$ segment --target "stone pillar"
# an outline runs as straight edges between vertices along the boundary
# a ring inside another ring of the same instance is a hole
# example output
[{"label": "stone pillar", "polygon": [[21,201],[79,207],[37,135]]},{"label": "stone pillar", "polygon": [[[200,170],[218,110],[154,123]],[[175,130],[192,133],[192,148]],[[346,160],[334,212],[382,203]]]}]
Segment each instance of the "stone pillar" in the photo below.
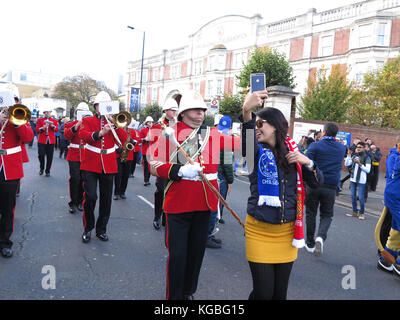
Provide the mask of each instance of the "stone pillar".
[{"label": "stone pillar", "polygon": [[296,109],[296,97],[299,93],[295,92],[290,88],[283,86],[271,86],[267,88],[268,94],[268,98],[265,103],[263,107],[273,107],[279,109],[284,115],[289,124],[289,134],[292,135],[293,131],[292,124],[295,117]]}]

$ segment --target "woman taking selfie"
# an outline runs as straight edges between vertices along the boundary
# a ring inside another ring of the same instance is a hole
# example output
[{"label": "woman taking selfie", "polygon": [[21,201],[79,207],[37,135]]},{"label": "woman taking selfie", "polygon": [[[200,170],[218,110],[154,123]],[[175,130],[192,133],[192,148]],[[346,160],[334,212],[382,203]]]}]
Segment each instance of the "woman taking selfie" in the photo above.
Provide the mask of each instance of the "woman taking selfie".
[{"label": "woman taking selfie", "polygon": [[263,105],[263,100],[267,98],[267,90],[249,93],[244,101],[242,119],[242,147],[246,152],[246,161],[249,166],[250,194],[247,207],[247,216],[245,225],[246,247],[246,254],[253,280],[253,290],[250,294],[249,299],[265,300],[278,299],[286,299],[289,279],[293,264],[297,257],[297,249],[304,247],[303,218],[303,211],[305,191],[303,181],[313,188],[317,187],[322,181],[322,175],[313,162],[299,151],[296,144],[288,136],[288,123],[281,111],[275,108],[265,108],[255,114],[252,112]]}]

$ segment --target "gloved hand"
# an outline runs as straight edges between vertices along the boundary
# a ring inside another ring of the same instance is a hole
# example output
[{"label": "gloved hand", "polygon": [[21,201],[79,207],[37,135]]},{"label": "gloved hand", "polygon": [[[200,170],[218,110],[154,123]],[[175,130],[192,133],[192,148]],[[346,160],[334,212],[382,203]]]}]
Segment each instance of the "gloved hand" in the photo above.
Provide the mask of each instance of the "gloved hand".
[{"label": "gloved hand", "polygon": [[116,149],[116,153],[118,154],[122,154],[123,150],[123,149],[119,147],[117,148]]},{"label": "gloved hand", "polygon": [[192,179],[198,176],[202,169],[199,163],[195,161],[194,165],[193,165],[189,163],[186,164],[179,169],[178,176],[185,178]]},{"label": "gloved hand", "polygon": [[170,127],[166,127],[162,132],[163,136],[166,138],[172,137],[174,135],[175,131],[174,129]]}]

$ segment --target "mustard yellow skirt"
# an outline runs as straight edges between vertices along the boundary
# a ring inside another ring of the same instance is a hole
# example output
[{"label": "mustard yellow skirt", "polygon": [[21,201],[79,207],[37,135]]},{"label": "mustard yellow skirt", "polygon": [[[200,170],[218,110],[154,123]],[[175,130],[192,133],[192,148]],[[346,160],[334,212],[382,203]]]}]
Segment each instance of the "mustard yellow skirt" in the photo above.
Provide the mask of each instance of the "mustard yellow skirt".
[{"label": "mustard yellow skirt", "polygon": [[258,263],[268,263],[273,264],[293,262],[297,259],[297,248],[292,245],[295,222],[278,225],[271,224],[259,221],[247,214],[245,225],[246,256],[248,261]]}]

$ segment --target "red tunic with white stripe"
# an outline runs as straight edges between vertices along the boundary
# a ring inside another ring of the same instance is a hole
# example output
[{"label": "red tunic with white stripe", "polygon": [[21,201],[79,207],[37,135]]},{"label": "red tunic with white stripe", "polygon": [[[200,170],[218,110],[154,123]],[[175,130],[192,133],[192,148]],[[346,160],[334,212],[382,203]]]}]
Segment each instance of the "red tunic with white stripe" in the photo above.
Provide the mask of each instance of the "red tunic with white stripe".
[{"label": "red tunic with white stripe", "polygon": [[85,144],[84,140],[79,137],[79,132],[80,126],[75,132],[75,126],[78,122],[77,120],[66,123],[64,126],[64,137],[71,142],[70,143],[68,150],[67,159],[69,161],[76,161],[80,162],[82,157],[82,154],[84,149],[83,148]]},{"label": "red tunic with white stripe", "polygon": [[[163,212],[170,214],[177,213],[200,211],[217,211],[218,203],[218,199],[208,186],[204,181],[197,181],[182,179],[172,182],[165,196]],[[203,172],[214,187],[218,190],[217,174],[221,150],[239,150],[241,146],[241,142],[239,138],[235,138],[223,135],[215,128],[211,128],[210,137],[202,154],[202,159],[204,168]],[[180,166],[169,162],[169,158],[176,147],[167,139],[160,134],[158,141],[154,146],[154,150],[151,150],[152,158],[150,162],[151,174],[170,180],[175,177]],[[180,144],[192,133],[193,129],[181,121],[172,127],[175,129],[175,135]],[[200,162],[199,156],[195,161]]]},{"label": "red tunic with white stripe", "polygon": [[[48,118],[42,117],[37,120],[36,130],[38,133],[38,143],[45,144],[47,144],[48,139],[50,144],[55,144],[56,139],[55,136],[55,132],[59,132],[59,128],[57,120],[53,118]],[[48,120],[52,122],[54,127],[51,126],[53,125],[49,125],[48,129],[44,129],[45,123],[46,125],[45,120]]]},{"label": "red tunic with white stripe", "polygon": [[[99,131],[108,123],[103,117],[99,118],[96,116],[91,117],[86,117],[82,119],[82,124],[79,131],[79,136],[87,145],[82,154],[81,166],[80,169],[83,170],[99,173],[103,172],[107,174],[117,173],[118,171],[115,148],[115,144],[117,144],[112,132],[110,131],[104,136],[100,138],[98,136]],[[127,134],[124,129],[119,128],[114,130],[123,145],[127,138]],[[102,149],[105,153],[101,153]]]},{"label": "red tunic with white stripe", "polygon": [[[7,122],[7,124],[4,129],[0,138],[0,148],[2,151],[0,157],[0,170],[3,169],[5,176],[5,180],[13,180],[20,179],[24,176],[23,169],[23,162],[22,149],[21,145],[28,143],[33,139],[33,132],[29,124],[23,125],[16,128],[11,122]],[[12,154],[2,154],[8,152]],[[1,124],[0,129],[1,131],[2,126]]]}]

